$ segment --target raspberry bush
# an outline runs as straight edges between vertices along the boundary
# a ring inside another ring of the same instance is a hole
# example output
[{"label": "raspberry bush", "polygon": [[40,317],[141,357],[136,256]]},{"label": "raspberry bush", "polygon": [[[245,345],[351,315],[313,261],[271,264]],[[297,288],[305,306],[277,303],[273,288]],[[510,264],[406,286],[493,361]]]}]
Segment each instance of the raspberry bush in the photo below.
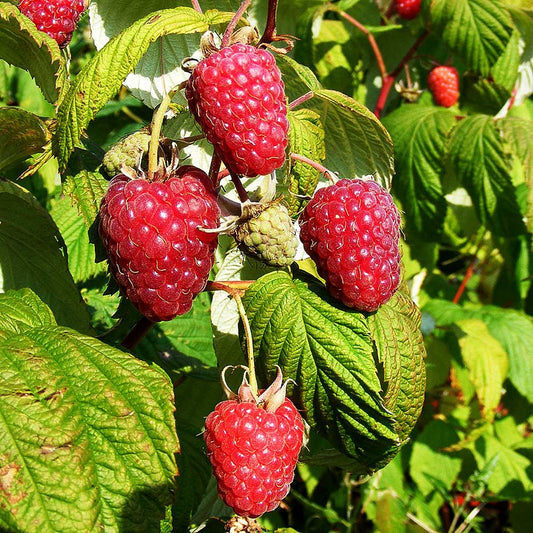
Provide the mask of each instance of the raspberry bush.
[{"label": "raspberry bush", "polygon": [[530,438],[533,423],[532,214],[533,20],[528,0],[224,0],[41,2],[0,1],[0,530],[8,532],[102,531],[117,532],[252,531],[318,533],[333,531],[529,531],[533,485]]}]

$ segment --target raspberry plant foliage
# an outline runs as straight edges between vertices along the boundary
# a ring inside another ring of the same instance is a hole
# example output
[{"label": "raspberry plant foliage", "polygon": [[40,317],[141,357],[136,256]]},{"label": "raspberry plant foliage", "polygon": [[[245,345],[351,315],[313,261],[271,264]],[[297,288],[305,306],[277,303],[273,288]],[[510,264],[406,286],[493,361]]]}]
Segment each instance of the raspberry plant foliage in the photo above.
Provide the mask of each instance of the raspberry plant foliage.
[{"label": "raspberry plant foliage", "polygon": [[[393,9],[395,2],[373,1],[176,0],[172,3],[93,0],[66,50],[19,12],[13,2],[0,2],[0,297],[1,409],[4,414],[0,443],[0,529],[30,531],[36,519],[43,531],[55,531],[54,517],[60,516],[66,530],[184,531],[230,517],[231,511],[214,503],[215,489],[201,434],[207,416],[221,399],[218,369],[254,358],[261,387],[270,384],[279,368],[289,380],[287,393],[310,430],[292,488],[283,505],[297,517],[312,510],[321,521],[332,520],[354,528],[362,515],[344,517],[339,501],[356,489],[367,519],[383,527],[379,509],[386,505],[402,528],[410,515],[440,531],[439,510],[460,487],[473,502],[473,487],[509,501],[527,501],[531,492],[530,458],[518,444],[527,431],[522,413],[511,421],[502,410],[533,403],[533,370],[526,340],[533,338],[531,315],[531,76],[532,15],[512,2],[485,0],[422,0],[419,14],[408,21]],[[110,180],[102,163],[104,153],[137,129],[152,136],[135,172],[152,174],[174,157],[205,172],[218,194],[223,216],[219,230],[207,234],[219,242],[207,289],[196,296],[191,311],[170,321],[154,323],[160,316],[140,314],[118,291],[106,269],[106,255],[97,233],[99,210]],[[391,192],[402,214],[402,279],[396,292],[373,313],[349,308],[327,291],[312,260],[300,252],[291,266],[272,266],[244,255],[232,237],[236,214],[223,211],[230,202],[280,202],[296,222],[312,195],[336,179],[372,179]],[[190,74],[187,67],[202,60],[201,36],[226,51],[241,28],[257,25],[259,38],[245,44],[273,58],[281,74],[288,125],[287,144],[271,176],[243,177],[239,168],[228,168],[190,111],[184,89]],[[453,110],[434,105],[426,79],[435,65],[454,65],[460,76],[461,97]],[[314,500],[313,483],[330,483],[333,475],[346,490],[346,496],[329,497],[323,511]],[[68,498],[50,470],[53,462],[70,477]],[[284,510],[259,519],[264,528],[284,522]],[[458,451],[466,447],[479,473],[463,468]],[[352,488],[356,476],[373,476],[359,489]],[[249,322],[253,348],[246,341],[243,310]],[[422,412],[426,379],[427,346],[428,399]],[[520,437],[506,438],[512,421]],[[304,521],[286,524],[305,532]],[[505,485],[509,475],[520,483]],[[443,407],[442,397],[456,402]],[[13,406],[25,417],[13,417]]]}]

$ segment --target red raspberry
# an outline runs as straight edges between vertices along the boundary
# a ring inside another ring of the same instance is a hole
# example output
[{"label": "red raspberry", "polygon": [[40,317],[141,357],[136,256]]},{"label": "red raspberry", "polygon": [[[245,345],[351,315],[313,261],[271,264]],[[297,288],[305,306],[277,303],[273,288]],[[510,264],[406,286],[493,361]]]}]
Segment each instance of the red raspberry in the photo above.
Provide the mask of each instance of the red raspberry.
[{"label": "red raspberry", "polygon": [[459,75],[456,68],[449,66],[438,66],[431,71],[428,76],[427,81],[430,90],[433,96],[434,101],[436,105],[442,106],[447,108],[455,105],[459,97]]},{"label": "red raspberry", "polygon": [[217,483],[219,497],[240,516],[257,517],[276,508],[289,491],[298,457],[302,445],[304,429],[301,417],[294,405],[289,399],[285,398],[282,404],[273,412],[250,401],[229,400],[219,403],[206,419],[204,438]]},{"label": "red raspberry", "polygon": [[194,68],[185,91],[191,111],[228,169],[235,173],[247,176],[266,175],[284,164],[288,130],[287,109],[281,74],[271,53],[246,44],[234,44],[208,56]]},{"label": "red raspberry", "polygon": [[84,0],[21,0],[18,6],[20,11],[34,22],[37,28],[56,40],[60,47],[63,48],[69,44],[77,23],[86,6]]},{"label": "red raspberry", "polygon": [[200,169],[190,166],[183,166],[165,180],[150,182],[144,179],[132,179],[124,174],[120,174],[111,180],[108,190],[101,202],[99,232],[109,257],[111,271],[121,290],[139,311],[152,321],[169,320],[190,310],[194,297],[204,289],[214,260],[214,250],[217,244],[217,234],[203,232],[198,228],[214,228],[218,226],[220,213],[213,188],[206,174]]},{"label": "red raspberry", "polygon": [[317,191],[300,216],[300,237],[306,251],[316,263],[318,272],[325,280],[330,293],[349,307],[368,312],[375,311],[393,295],[399,285],[400,273],[399,233],[400,215],[391,195],[375,181],[356,179],[351,180],[343,179],[332,185]]},{"label": "red raspberry", "polygon": [[402,19],[409,20],[413,19],[417,17],[420,11],[421,5],[421,0],[395,0],[395,7],[398,14]]}]

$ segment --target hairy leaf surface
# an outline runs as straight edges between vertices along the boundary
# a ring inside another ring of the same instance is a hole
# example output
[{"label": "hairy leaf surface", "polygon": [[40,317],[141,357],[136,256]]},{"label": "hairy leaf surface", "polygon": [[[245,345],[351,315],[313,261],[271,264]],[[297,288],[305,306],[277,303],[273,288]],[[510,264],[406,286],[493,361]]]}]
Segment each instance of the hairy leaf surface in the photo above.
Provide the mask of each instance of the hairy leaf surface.
[{"label": "hairy leaf surface", "polygon": [[173,478],[177,473],[174,454],[178,449],[174,423],[172,386],[163,373],[97,340],[57,326],[35,328],[0,341],[0,455],[3,464],[2,473],[8,481],[7,489],[0,492],[0,523],[10,531],[32,531],[38,522],[40,532],[115,531],[147,532],[155,531],[164,512],[164,505],[170,503]]},{"label": "hairy leaf surface", "polygon": [[396,422],[395,428],[402,442],[408,438],[420,414],[425,397],[426,372],[424,359],[426,354],[424,343],[420,329],[421,319],[420,312],[410,297],[406,286],[402,286],[393,296],[389,302],[385,304],[374,314],[369,316],[369,326],[376,345],[379,359],[383,366],[384,371],[385,393],[384,399],[385,405],[394,415]]},{"label": "hairy leaf surface", "polygon": [[257,360],[264,375],[272,379],[279,364],[285,377],[296,380],[294,393],[309,423],[344,453],[356,459],[369,470],[383,457],[396,447],[398,440],[390,413],[383,407],[382,387],[377,374],[370,334],[365,316],[360,313],[346,310],[330,298],[324,290],[311,281],[292,279],[286,272],[273,272],[262,277],[248,290],[243,300],[252,330]]},{"label": "hairy leaf surface", "polygon": [[443,193],[441,178],[447,149],[446,145],[447,137],[455,124],[454,113],[446,109],[430,106],[405,105],[392,112],[383,121],[390,133],[394,143],[397,173],[393,181],[393,191],[406,208],[406,221],[409,229],[429,237],[438,235],[442,228],[446,213],[446,203]]},{"label": "hairy leaf surface", "polygon": [[498,2],[491,0],[434,0],[431,4],[431,21],[434,31],[442,36],[443,41],[458,55],[464,58],[470,68],[483,75],[488,75],[491,68],[504,52],[513,31],[512,19],[508,11]]},{"label": "hairy leaf surface", "polygon": [[510,159],[504,148],[504,143],[492,117],[487,115],[473,115],[461,121],[454,130],[450,145],[450,162],[457,177],[468,192],[481,222],[498,235],[514,236],[525,231],[510,173]]},{"label": "hairy leaf surface", "polygon": [[[228,14],[213,11],[201,14],[191,8],[177,7],[179,8],[162,10],[138,20],[117,36],[110,40],[101,51],[97,54],[84,66],[60,104],[57,114],[58,119],[57,132],[54,138],[53,148],[62,168],[66,166],[67,160],[74,147],[78,145],[82,134],[88,124],[109,99],[117,93],[126,77],[135,67],[147,50],[150,44],[163,35],[176,34],[187,34],[206,31],[210,25],[228,20]],[[173,88],[168,86],[167,91]]]}]

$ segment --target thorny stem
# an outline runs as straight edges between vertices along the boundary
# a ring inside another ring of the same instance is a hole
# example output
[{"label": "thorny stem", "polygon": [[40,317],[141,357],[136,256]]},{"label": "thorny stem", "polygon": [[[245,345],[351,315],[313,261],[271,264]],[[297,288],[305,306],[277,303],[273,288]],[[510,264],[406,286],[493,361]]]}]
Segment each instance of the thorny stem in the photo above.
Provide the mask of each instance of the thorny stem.
[{"label": "thorny stem", "polygon": [[233,297],[237,305],[244,327],[246,340],[248,364],[249,382],[253,395],[256,399],[258,395],[258,388],[255,370],[255,363],[253,351],[253,340],[250,326],[241,298],[238,294],[234,294]]},{"label": "thorny stem", "polygon": [[224,33],[221,44],[221,48],[228,46],[231,36],[238,22],[246,10],[249,6],[252,0],[243,0],[239,8],[233,17]]},{"label": "thorny stem", "polygon": [[245,202],[249,200],[249,199],[248,195],[238,175],[233,172],[230,170],[229,172],[231,176],[232,181],[238,194],[239,198],[241,202]]},{"label": "thorny stem", "polygon": [[266,26],[262,36],[259,41],[259,44],[264,43],[271,43],[274,39],[276,35],[276,20],[278,0],[269,0],[268,5],[268,9]]},{"label": "thorny stem", "polygon": [[157,169],[158,163],[158,157],[159,139],[164,118],[166,112],[174,95],[185,86],[185,81],[174,89],[168,92],[163,99],[157,110],[153,116],[151,126],[151,137],[149,145],[148,166],[148,179],[151,181]]},{"label": "thorny stem", "polygon": [[320,173],[325,174],[332,183],[335,183],[336,179],[336,174],[329,170],[324,166],[317,162],[302,155],[294,153],[290,153],[290,158],[296,161],[299,161],[308,164],[320,172]]},{"label": "thorny stem", "polygon": [[384,79],[387,75],[386,69],[381,52],[374,37],[366,27],[350,15],[343,11],[338,11],[339,15],[350,23],[366,35],[370,45],[374,53],[382,79]]},{"label": "thorny stem", "polygon": [[380,118],[390,91],[397,77],[404,67],[412,58],[422,43],[430,33],[425,29],[402,59],[396,68],[389,74],[384,77],[381,90],[375,107],[374,112],[377,118]]},{"label": "thorny stem", "polygon": [[145,336],[156,323],[143,316],[126,336],[121,344],[125,349],[133,350],[137,345]]},{"label": "thorny stem", "polygon": [[295,108],[299,105],[310,99],[314,96],[314,91],[310,91],[292,101],[289,105],[289,110],[293,110]]},{"label": "thorny stem", "polygon": [[203,12],[201,7],[198,1],[199,0],[191,0],[192,7],[198,12],[202,14]]}]

